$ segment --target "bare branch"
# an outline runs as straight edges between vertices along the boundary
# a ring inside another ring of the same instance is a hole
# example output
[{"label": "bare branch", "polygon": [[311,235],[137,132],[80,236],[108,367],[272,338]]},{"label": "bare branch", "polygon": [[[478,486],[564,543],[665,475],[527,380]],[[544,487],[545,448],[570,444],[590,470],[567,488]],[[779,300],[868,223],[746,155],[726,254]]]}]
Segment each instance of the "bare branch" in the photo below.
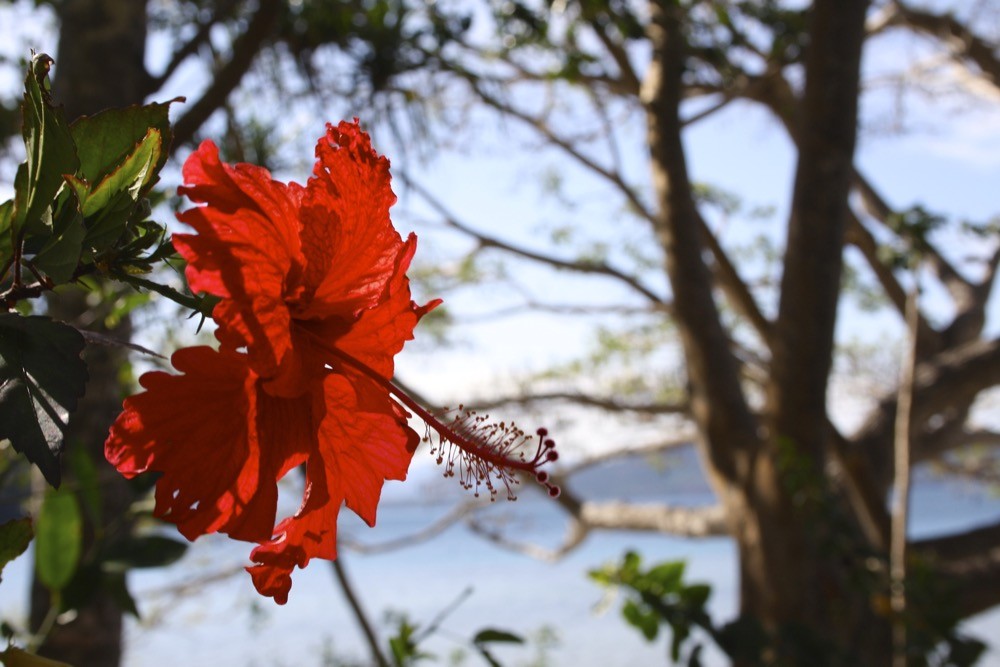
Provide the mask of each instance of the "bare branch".
[{"label": "bare branch", "polygon": [[211,19],[198,26],[198,30],[192,37],[173,53],[169,62],[160,74],[147,80],[144,96],[150,95],[159,90],[185,60],[196,53],[199,48],[208,41],[213,28],[226,18],[232,15],[233,11],[238,4],[240,0],[225,0],[219,2]]},{"label": "bare branch", "polygon": [[579,511],[573,514],[563,541],[556,549],[548,549],[539,545],[510,539],[501,531],[478,522],[471,522],[469,526],[473,532],[504,548],[542,560],[552,562],[557,561],[577,548],[593,530],[637,531],[693,538],[724,536],[729,535],[724,507],[718,505],[706,507],[673,507],[659,503],[646,505],[617,502],[585,502],[579,505]]},{"label": "bare branch", "polygon": [[[926,324],[921,325],[921,333],[929,337],[924,340],[938,342],[940,347],[931,348],[924,346],[921,351],[924,354],[971,341],[981,332],[985,319],[984,313],[985,301],[988,297],[988,286],[983,296],[983,288],[974,285],[960,274],[950,262],[931,244],[926,244],[920,250],[927,258],[941,282],[947,289],[955,303],[957,313],[952,323],[943,334],[932,334]],[[853,182],[860,195],[862,203],[869,215],[883,224],[893,215],[893,211],[873,186],[859,171],[855,168]],[[900,309],[898,292],[886,290]]]},{"label": "bare branch", "polygon": [[725,509],[720,505],[701,507],[673,507],[661,503],[651,504],[633,504],[616,501],[612,502],[584,502],[578,519],[591,529],[622,530],[649,532],[685,537],[708,537],[729,535]]},{"label": "bare branch", "polygon": [[260,0],[258,9],[249,22],[244,32],[233,42],[231,58],[212,76],[210,86],[203,94],[174,125],[172,151],[191,141],[201,126],[216,110],[220,108],[233,90],[237,87],[252,64],[262,45],[271,36],[281,5],[280,0]]},{"label": "bare branch", "polygon": [[[935,415],[945,415],[950,411],[962,414],[982,390],[994,386],[1000,374],[1000,339],[969,343],[957,349],[943,352],[921,363],[916,370],[913,401],[913,424],[922,425]],[[884,489],[892,475],[891,459],[886,455],[891,449],[891,435],[896,412],[895,395],[886,395],[867,421],[851,440],[851,449],[869,461],[876,479]]]},{"label": "bare branch", "polygon": [[512,540],[496,529],[477,522],[470,522],[468,527],[472,532],[502,548],[546,562],[557,562],[574,550],[582,543],[589,534],[589,530],[579,520],[571,519],[566,535],[560,546],[555,549],[548,549],[536,544]]},{"label": "bare branch", "polygon": [[485,410],[508,405],[526,405],[546,401],[562,401],[600,409],[611,412],[632,412],[653,415],[662,415],[685,414],[690,410],[687,402],[675,403],[656,402],[646,403],[636,403],[609,397],[604,397],[588,393],[568,391],[553,391],[521,394],[510,396],[501,396],[487,400],[470,402],[480,409]]},{"label": "bare branch", "polygon": [[897,0],[893,4],[897,11],[896,16],[898,23],[917,30],[938,39],[948,47],[957,59],[964,60],[975,64],[990,83],[1000,89],[1000,61],[996,54],[995,45],[975,33],[951,14],[937,14],[911,7],[903,2]]},{"label": "bare branch", "polygon": [[572,261],[560,259],[511,244],[491,236],[484,234],[461,222],[446,208],[444,204],[423,187],[404,175],[400,176],[408,186],[424,198],[441,216],[446,225],[474,238],[482,248],[494,248],[506,251],[515,255],[551,266],[555,268],[573,271],[579,273],[602,275],[614,278],[628,286],[655,304],[665,304],[665,299],[641,283],[639,279],[603,261],[592,261],[582,260]]},{"label": "bare branch", "polygon": [[608,304],[604,305],[586,305],[545,303],[529,298],[522,303],[479,314],[456,316],[454,321],[465,324],[495,320],[507,317],[524,315],[528,311],[542,312],[550,314],[572,316],[611,315],[630,316],[657,313],[670,314],[669,304],[664,304],[651,306],[632,306]]},{"label": "bare branch", "polygon": [[[879,256],[878,245],[873,235],[851,211],[849,218],[849,224],[846,238],[848,242],[859,250],[876,277],[886,295],[901,315],[906,311],[906,294],[891,268]],[[922,357],[927,352],[941,350],[941,334],[931,327],[924,317],[920,316],[918,324],[918,341],[921,346]]]},{"label": "bare branch", "polygon": [[431,540],[452,527],[461,520],[472,515],[476,509],[483,507],[484,503],[477,501],[467,501],[457,505],[444,515],[430,524],[419,530],[404,536],[376,543],[367,543],[354,540],[347,536],[338,536],[338,544],[363,554],[373,554],[390,552],[410,547]]},{"label": "bare branch", "polygon": [[688,431],[679,434],[667,440],[632,448],[621,448],[589,457],[582,461],[566,467],[560,473],[560,478],[569,478],[578,473],[601,464],[627,457],[642,457],[690,446],[697,440],[698,434],[692,431]]},{"label": "bare branch", "polygon": [[947,577],[947,582],[956,588],[958,610],[963,618],[992,608],[1000,597],[1000,522],[958,534],[917,541],[911,544],[911,551],[932,558],[940,573]]},{"label": "bare branch", "polygon": [[602,45],[611,56],[619,70],[619,85],[626,95],[634,97],[639,94],[640,81],[632,65],[627,52],[623,44],[615,42],[608,33],[605,26],[594,18],[588,18],[588,23]]},{"label": "bare branch", "polygon": [[634,189],[626,182],[621,174],[604,166],[582,153],[570,140],[556,134],[543,119],[534,117],[502,101],[497,97],[485,91],[478,80],[467,72],[459,71],[458,74],[464,78],[475,93],[485,103],[505,115],[518,119],[535,130],[552,145],[559,148],[585,168],[603,178],[621,192],[635,212],[651,222],[655,219],[655,215],[642,200]]},{"label": "bare branch", "polygon": [[707,441],[712,444],[709,450],[711,466],[725,478],[737,478],[737,458],[760,445],[756,418],[749,407],[740,382],[739,366],[713,296],[711,275],[703,257],[706,237],[693,197],[681,135],[679,111],[683,88],[682,80],[687,47],[677,7],[651,3],[652,14],[647,33],[654,53],[642,87],[642,99],[647,121],[647,140],[650,147],[654,186],[660,209],[659,215],[651,222],[666,256],[666,267],[674,297],[674,309],[685,353],[692,394],[692,413]]},{"label": "bare branch", "polygon": [[699,223],[707,246],[711,252],[715,262],[714,273],[718,281],[731,304],[752,326],[763,342],[769,346],[772,333],[773,324],[763,315],[754,297],[712,231],[703,218],[699,215]]}]

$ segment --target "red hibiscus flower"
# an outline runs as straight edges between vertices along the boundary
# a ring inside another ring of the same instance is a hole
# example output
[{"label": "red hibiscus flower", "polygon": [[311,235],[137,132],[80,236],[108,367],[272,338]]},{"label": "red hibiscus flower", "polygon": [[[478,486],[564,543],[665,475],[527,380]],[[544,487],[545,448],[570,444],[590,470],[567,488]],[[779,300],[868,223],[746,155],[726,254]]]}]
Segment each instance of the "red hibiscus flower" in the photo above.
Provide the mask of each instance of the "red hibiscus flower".
[{"label": "red hibiscus flower", "polygon": [[[128,399],[106,442],[106,457],[128,477],[150,470],[162,472],[156,488],[156,515],[174,523],[189,540],[213,531],[256,543],[248,569],[259,592],[285,603],[294,567],[304,567],[311,558],[336,558],[336,518],[343,503],[373,526],[384,480],[403,480],[420,437],[407,425],[409,406],[437,433],[439,460],[470,489],[484,483],[495,496],[495,479],[509,487],[517,482],[515,471],[530,472],[554,494],[558,491],[538,468],[556,455],[541,429],[533,458],[523,456],[522,447],[530,438],[512,425],[495,425],[467,410],[441,420],[392,384],[393,361],[421,317],[440,302],[417,306],[411,299],[406,273],[417,244],[413,234],[404,242],[391,223],[388,209],[394,202],[387,159],[377,155],[357,122],[328,126],[316,149],[317,163],[306,185],[277,183],[264,168],[221,163],[216,146],[206,140],[184,165],[181,192],[200,205],[177,215],[197,233],[174,235],[174,246],[188,262],[186,274],[192,290],[221,297],[213,312],[221,350],[199,347],[178,351],[171,360],[181,375],[153,372],[140,378],[146,392]],[[278,480],[295,466],[306,465],[306,490],[299,512],[275,525]]]}]

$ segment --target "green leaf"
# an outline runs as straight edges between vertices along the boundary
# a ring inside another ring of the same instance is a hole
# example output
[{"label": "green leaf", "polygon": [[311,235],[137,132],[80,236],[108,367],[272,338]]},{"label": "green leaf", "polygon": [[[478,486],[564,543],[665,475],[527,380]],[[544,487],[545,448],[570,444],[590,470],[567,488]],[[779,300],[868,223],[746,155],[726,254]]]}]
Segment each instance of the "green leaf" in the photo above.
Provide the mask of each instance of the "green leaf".
[{"label": "green leaf", "polygon": [[0,574],[7,563],[21,555],[28,547],[34,535],[31,519],[27,517],[8,521],[0,526]]},{"label": "green leaf", "polygon": [[525,640],[521,637],[515,634],[506,631],[489,628],[482,630],[475,635],[472,641],[477,644],[484,643],[497,642],[514,643],[523,644]]},{"label": "green leaf", "polygon": [[[88,196],[81,200],[81,209],[84,216],[89,218],[107,207],[123,192],[127,192],[132,202],[138,201],[143,191],[154,175],[153,169],[162,154],[162,134],[155,128],[150,128],[142,139],[120,164],[116,166],[94,186],[90,186]],[[81,190],[80,179],[75,178],[69,179],[78,194]]]},{"label": "green leaf", "polygon": [[57,225],[53,235],[38,253],[33,261],[34,266],[41,270],[56,283],[64,283],[69,281],[73,276],[79,264],[82,252],[84,238],[86,233],[82,216],[75,210],[65,212],[66,220]]},{"label": "green leaf", "polygon": [[39,580],[51,590],[60,590],[68,584],[77,568],[82,548],[82,518],[78,503],[73,493],[65,490],[49,489],[47,493],[37,520],[36,555],[36,567]]},{"label": "green leaf", "polygon": [[87,377],[86,367],[80,356],[84,346],[84,338],[74,329],[45,317],[2,313],[0,317],[0,438],[8,438],[16,451],[21,452],[38,467],[52,486],[58,486],[60,479],[59,455],[63,447],[63,434],[71,412],[75,410],[79,398],[83,395]]},{"label": "green leaf", "polygon": [[101,487],[97,469],[86,448],[80,447],[75,447],[68,451],[68,461],[74,477],[78,485],[78,490],[85,510],[92,523],[98,526],[101,522]]},{"label": "green leaf", "polygon": [[629,600],[623,606],[622,611],[623,615],[628,623],[640,630],[644,637],[649,641],[654,641],[658,633],[659,627],[658,619],[654,613],[648,610],[643,610],[633,601]]},{"label": "green leaf", "polygon": [[9,200],[0,204],[0,263],[5,263],[12,254],[13,243],[12,230],[12,224],[14,209],[14,200]]},{"label": "green leaf", "polygon": [[673,561],[660,564],[652,568],[646,573],[645,578],[660,588],[661,590],[653,592],[660,596],[670,593],[677,592],[680,587],[685,567],[685,561]]},{"label": "green leaf", "polygon": [[40,79],[30,70],[25,79],[25,92],[22,107],[23,133],[27,159],[18,169],[15,179],[15,210],[13,218],[14,235],[20,234],[23,228],[32,233],[43,233],[47,230],[42,222],[42,216],[63,184],[63,175],[74,174],[80,164],[73,139],[61,108],[53,107],[40,86]]},{"label": "green leaf", "polygon": [[681,600],[692,606],[699,608],[703,608],[710,596],[711,592],[711,587],[706,584],[693,584],[683,588],[680,592]]},{"label": "green leaf", "polygon": [[150,568],[167,566],[179,560],[186,552],[188,547],[187,543],[167,537],[158,535],[143,536],[127,538],[110,547],[103,560],[103,568],[105,572],[122,572],[134,568]]},{"label": "green leaf", "polygon": [[79,175],[88,183],[98,183],[119,167],[126,158],[134,152],[136,146],[144,140],[150,128],[155,128],[161,137],[161,150],[153,165],[147,185],[154,185],[156,176],[166,162],[168,150],[172,137],[168,116],[170,104],[185,98],[176,98],[165,103],[154,103],[148,105],[106,110],[92,116],[81,118],[73,123],[70,130],[77,144],[80,157]]},{"label": "green leaf", "polygon": [[163,144],[161,130],[150,127],[138,143],[132,147],[127,155],[94,185],[83,177],[69,176],[66,180],[79,199],[87,230],[84,245],[99,254],[115,246],[121,238],[129,221],[135,218],[142,219],[148,212],[146,208],[140,207],[144,194],[155,180],[156,172],[155,166],[163,156]]}]

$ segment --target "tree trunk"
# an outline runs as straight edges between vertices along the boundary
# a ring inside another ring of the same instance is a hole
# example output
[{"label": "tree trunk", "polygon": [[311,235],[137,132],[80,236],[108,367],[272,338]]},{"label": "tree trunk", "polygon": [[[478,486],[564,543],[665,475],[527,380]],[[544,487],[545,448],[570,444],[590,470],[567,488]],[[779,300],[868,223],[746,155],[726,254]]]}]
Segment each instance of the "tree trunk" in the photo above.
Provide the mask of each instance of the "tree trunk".
[{"label": "tree trunk", "polygon": [[741,611],[771,635],[766,664],[799,665],[886,664],[891,648],[888,620],[872,605],[885,590],[883,574],[866,570],[871,553],[841,494],[826,480],[826,446],[831,434],[826,409],[826,386],[830,370],[856,128],[859,69],[867,0],[817,0],[811,12],[811,39],[806,67],[806,89],[799,115],[800,148],[778,318],[768,337],[774,353],[766,422],[754,416],[743,393],[739,368],[713,296],[711,275],[704,261],[705,246],[686,168],[679,111],[687,52],[685,14],[679,2],[651,1],[649,36],[654,56],[642,87],[655,189],[660,209],[656,232],[664,250],[679,332],[684,346],[693,415],[698,424],[710,480],[725,507],[740,556]]},{"label": "tree trunk", "polygon": [[[142,0],[77,0],[57,4],[61,28],[53,84],[53,98],[65,107],[68,118],[72,119],[107,108],[141,103],[145,79],[146,5]],[[129,486],[104,459],[103,446],[109,426],[119,412],[126,389],[122,384],[122,372],[129,362],[124,348],[88,345],[85,354],[90,377],[85,396],[71,419],[66,436],[66,450],[85,450],[98,472],[101,507],[101,525],[95,525],[85,513],[83,562],[93,555],[92,545],[130,528],[121,521],[133,498]],[[71,621],[55,625],[38,653],[80,667],[115,667],[120,664],[122,649],[122,610],[110,591],[99,588]],[[92,330],[108,332],[104,318],[114,305],[99,300],[97,292],[69,288],[48,300],[49,312],[53,317]],[[35,581],[32,590],[31,626],[37,629],[49,611],[49,593]],[[109,333],[126,341],[132,332],[127,316]],[[66,470],[65,484],[73,484],[73,470]]]},{"label": "tree trunk", "polygon": [[884,590],[884,573],[867,571],[869,548],[843,497],[826,476],[830,432],[826,391],[831,367],[844,242],[857,122],[861,51],[868,0],[817,0],[811,8],[804,97],[798,116],[799,155],[785,254],[779,310],[774,329],[768,401],[767,446],[747,473],[744,521],[749,527],[738,541],[741,554],[742,610],[779,634],[777,645],[783,662],[820,664],[887,664],[890,648],[887,617],[878,613],[873,603]]}]

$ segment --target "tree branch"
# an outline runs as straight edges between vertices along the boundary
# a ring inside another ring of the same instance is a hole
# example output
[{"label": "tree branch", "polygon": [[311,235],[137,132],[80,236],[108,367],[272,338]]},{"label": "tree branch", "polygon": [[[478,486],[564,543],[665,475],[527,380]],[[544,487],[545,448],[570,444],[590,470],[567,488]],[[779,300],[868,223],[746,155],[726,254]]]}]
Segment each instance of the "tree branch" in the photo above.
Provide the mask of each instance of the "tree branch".
[{"label": "tree branch", "polygon": [[[860,252],[875,275],[884,292],[901,316],[906,312],[906,294],[891,268],[879,256],[878,245],[873,235],[851,211],[849,218],[846,240]],[[931,326],[921,314],[918,323],[918,342],[921,348],[921,356],[926,356],[926,353],[941,350],[941,334]]]},{"label": "tree branch", "polygon": [[974,63],[990,83],[1000,89],[1000,61],[997,57],[994,44],[980,37],[950,14],[938,14],[913,8],[898,0],[893,3],[897,11],[896,16],[899,24],[904,25],[936,38],[945,43],[956,57]]},{"label": "tree branch", "polygon": [[[969,343],[955,350],[945,351],[917,366],[915,377],[912,414],[913,424],[919,427],[934,415],[965,411],[980,391],[995,385],[1000,373],[1000,339]],[[893,471],[890,457],[892,430],[896,412],[896,401],[894,393],[884,397],[867,421],[851,439],[851,449],[869,460],[874,476],[881,488],[886,488]],[[920,452],[915,451],[916,460],[923,458]]]},{"label": "tree branch", "polygon": [[557,268],[582,273],[609,276],[625,284],[654,304],[665,304],[665,299],[641,283],[639,279],[602,261],[572,261],[560,259],[511,244],[491,236],[484,234],[461,222],[435,197],[431,193],[411,179],[403,175],[402,179],[407,185],[427,201],[429,205],[439,213],[446,225],[476,239],[481,248],[494,248],[506,251],[512,254]]},{"label": "tree branch", "polygon": [[249,22],[244,32],[234,41],[230,58],[214,75],[208,88],[203,94],[174,125],[172,151],[192,141],[198,130],[216,110],[221,107],[249,69],[262,46],[272,34],[282,3],[278,0],[260,0],[259,7]]},{"label": "tree branch", "polygon": [[780,303],[773,341],[772,380],[768,398],[774,421],[774,438],[787,438],[815,461],[822,460],[827,414],[827,387],[832,361],[834,332],[841,285],[843,247],[848,219],[848,196],[853,168],[853,157],[856,138],[861,55],[867,0],[816,1],[811,10],[812,38],[806,57],[806,81],[797,141],[799,150],[781,285]]},{"label": "tree branch", "polygon": [[458,504],[443,516],[421,529],[407,535],[393,539],[372,543],[366,543],[353,540],[346,536],[338,536],[338,544],[363,554],[375,554],[395,551],[407,548],[431,540],[452,527],[460,520],[469,516],[478,508],[485,504],[478,501],[467,501]]},{"label": "tree branch", "polygon": [[735,357],[713,296],[711,275],[703,257],[706,238],[693,198],[681,136],[682,127],[679,114],[686,49],[678,8],[669,3],[651,3],[652,14],[648,29],[653,55],[642,88],[641,100],[646,113],[648,142],[652,159],[653,181],[661,212],[653,221],[655,231],[666,256],[666,267],[674,297],[674,308],[684,349],[692,396],[692,413],[706,441],[713,445],[707,449],[712,467],[725,478],[736,479],[736,459],[759,445],[757,421],[750,409],[740,383],[739,364]]},{"label": "tree branch", "polygon": [[230,16],[240,0],[223,0],[216,3],[217,7],[211,19],[199,26],[195,34],[178,49],[174,52],[164,70],[158,75],[149,77],[146,82],[144,96],[149,96],[161,88],[183,62],[189,57],[195,54],[200,47],[207,42],[214,27],[226,18]]},{"label": "tree branch", "polygon": [[957,534],[916,541],[911,544],[911,550],[932,559],[940,572],[955,589],[959,614],[964,618],[994,607],[1000,600],[1000,522]]},{"label": "tree branch", "polygon": [[764,343],[769,346],[773,331],[773,323],[764,316],[752,294],[716,237],[703,218],[699,215],[699,224],[703,234],[704,240],[712,255],[715,262],[715,274],[719,283],[731,304],[752,326]]},{"label": "tree branch", "polygon": [[559,148],[585,168],[601,177],[613,185],[621,192],[635,212],[651,222],[655,220],[655,215],[641,199],[635,190],[626,182],[621,174],[605,167],[583,153],[567,139],[556,134],[542,119],[534,117],[502,101],[485,91],[474,76],[464,71],[457,71],[468,83],[481,100],[501,113],[519,120],[534,129],[551,144]]},{"label": "tree branch", "polygon": [[483,401],[474,401],[470,402],[478,409],[487,410],[506,405],[525,405],[545,401],[561,401],[574,403],[585,406],[598,408],[610,412],[632,412],[653,415],[662,415],[685,414],[689,411],[688,403],[665,403],[661,402],[641,403],[634,403],[620,400],[615,398],[598,396],[581,392],[560,391],[523,394],[512,396],[503,396]]}]

